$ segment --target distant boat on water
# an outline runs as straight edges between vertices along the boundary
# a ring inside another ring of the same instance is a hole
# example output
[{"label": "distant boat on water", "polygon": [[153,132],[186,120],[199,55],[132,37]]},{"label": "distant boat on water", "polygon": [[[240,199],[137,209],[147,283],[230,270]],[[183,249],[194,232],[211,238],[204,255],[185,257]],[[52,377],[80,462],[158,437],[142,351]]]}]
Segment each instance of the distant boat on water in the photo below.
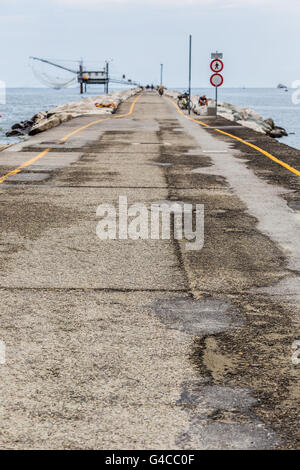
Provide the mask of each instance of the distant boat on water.
[{"label": "distant boat on water", "polygon": [[287,90],[289,88],[287,86],[281,83],[280,82],[277,86],[278,89],[283,89]]}]

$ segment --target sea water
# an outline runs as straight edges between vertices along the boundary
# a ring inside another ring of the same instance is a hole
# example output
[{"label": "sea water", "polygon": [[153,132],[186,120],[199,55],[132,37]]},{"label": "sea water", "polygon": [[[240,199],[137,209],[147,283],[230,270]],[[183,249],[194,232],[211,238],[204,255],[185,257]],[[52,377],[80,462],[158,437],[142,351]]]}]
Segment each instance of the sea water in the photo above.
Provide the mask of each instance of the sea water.
[{"label": "sea water", "polygon": [[[241,107],[250,107],[254,109],[264,118],[273,118],[276,124],[286,129],[289,135],[280,139],[281,142],[296,148],[300,149],[300,105],[293,104],[292,95],[295,90],[288,90],[287,92],[282,89],[270,88],[230,88],[220,87],[218,91],[218,97],[220,101],[231,103]],[[0,119],[0,144],[14,143],[21,140],[15,137],[9,138],[5,136],[5,132],[10,129],[13,124],[20,121],[29,119],[38,112],[44,110],[48,110],[61,104],[103,94],[103,87],[91,87],[86,94],[80,96],[78,88],[72,88],[56,90],[45,88],[15,88],[7,89],[6,96],[6,104],[0,105],[0,113],[2,116]],[[209,98],[214,98],[215,89],[211,88],[192,89],[192,94],[206,94]],[[112,89],[109,91],[116,91]]]}]

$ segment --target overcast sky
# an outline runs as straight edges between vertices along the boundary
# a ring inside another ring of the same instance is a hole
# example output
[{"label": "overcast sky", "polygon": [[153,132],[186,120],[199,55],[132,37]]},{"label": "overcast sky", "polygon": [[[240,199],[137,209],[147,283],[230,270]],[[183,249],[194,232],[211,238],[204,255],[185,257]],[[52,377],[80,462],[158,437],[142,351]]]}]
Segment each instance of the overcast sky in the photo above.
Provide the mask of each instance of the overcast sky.
[{"label": "overcast sky", "polygon": [[40,86],[27,63],[30,55],[52,59],[77,60],[81,58],[97,61],[102,66],[105,59],[113,57],[113,69],[115,73],[125,73],[132,78],[146,83],[159,80],[160,62],[164,63],[165,84],[170,87],[186,87],[188,75],[188,35],[193,34],[193,87],[209,86],[209,73],[210,51],[218,50],[224,52],[224,87],[262,87],[275,86],[280,82],[290,85],[292,81],[300,79],[299,41],[300,37],[299,26],[300,0],[111,0],[0,0],[1,14],[0,21],[1,65],[0,80],[5,80],[8,87],[21,86]]}]

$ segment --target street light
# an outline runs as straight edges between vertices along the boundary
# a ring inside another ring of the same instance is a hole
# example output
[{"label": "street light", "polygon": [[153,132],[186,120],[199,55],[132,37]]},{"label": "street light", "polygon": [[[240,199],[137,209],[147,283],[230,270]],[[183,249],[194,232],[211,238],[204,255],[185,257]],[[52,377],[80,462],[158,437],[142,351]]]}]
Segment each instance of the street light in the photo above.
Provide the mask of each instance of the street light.
[{"label": "street light", "polygon": [[191,108],[191,64],[192,58],[191,54],[192,48],[192,35],[190,35],[189,38],[189,92],[188,109],[188,113],[190,116]]},{"label": "street light", "polygon": [[112,60],[114,59],[110,58],[105,61],[105,70],[106,76],[105,93],[108,94],[109,92],[109,64],[114,61]]}]

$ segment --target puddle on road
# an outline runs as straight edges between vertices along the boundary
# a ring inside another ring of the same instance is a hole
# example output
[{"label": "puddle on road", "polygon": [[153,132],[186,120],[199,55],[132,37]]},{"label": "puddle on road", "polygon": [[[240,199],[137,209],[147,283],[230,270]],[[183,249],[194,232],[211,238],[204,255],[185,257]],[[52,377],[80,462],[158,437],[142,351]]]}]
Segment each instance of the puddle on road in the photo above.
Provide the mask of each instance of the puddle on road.
[{"label": "puddle on road", "polygon": [[204,380],[196,382],[187,382],[182,384],[182,391],[181,396],[177,403],[178,406],[182,406],[190,416],[190,424],[188,429],[177,437],[177,445],[192,445],[202,450],[207,449],[270,449],[274,448],[279,444],[279,440],[274,432],[270,429],[254,415],[251,408],[258,402],[252,395],[250,390],[245,388],[232,388],[225,386],[207,384]]},{"label": "puddle on road", "polygon": [[155,201],[151,204],[153,209],[162,210],[166,208],[168,209],[175,214],[182,214],[182,212],[189,211],[189,209],[185,207],[185,204],[189,204],[182,201],[162,200],[158,200],[160,201]]},{"label": "puddle on road", "polygon": [[214,299],[198,300],[194,300],[190,298],[177,298],[164,301],[158,301],[150,306],[155,312],[160,319],[168,328],[175,329],[194,335],[201,335],[214,334],[232,329],[241,325],[242,321],[236,309],[231,304]]},{"label": "puddle on road", "polygon": [[[202,450],[266,450],[275,449],[279,444],[274,432],[266,428],[264,424],[258,420],[254,420],[250,422],[242,423],[210,422],[207,426],[202,419],[196,416],[192,418],[190,428],[187,434],[191,436],[193,442],[197,442],[197,449]],[[183,438],[179,436],[178,443],[182,442]]]},{"label": "puddle on road", "polygon": [[288,202],[288,205],[292,210],[296,211],[300,211],[300,200],[292,200]]},{"label": "puddle on road", "polygon": [[171,163],[157,162],[150,162],[149,165],[160,166],[172,166],[172,164]]},{"label": "puddle on road", "polygon": [[65,142],[51,141],[44,141],[39,143],[41,144],[39,145],[61,145]]},{"label": "puddle on road", "polygon": [[51,175],[48,173],[42,172],[44,173],[36,173],[32,172],[28,173],[21,172],[21,173],[10,176],[7,179],[8,182],[35,182],[42,181],[48,179]]},{"label": "puddle on road", "polygon": [[228,153],[228,151],[226,150],[203,150],[203,153],[211,153],[216,154],[216,153],[220,154],[224,153]]},{"label": "puddle on road", "polygon": [[195,405],[200,404],[206,408],[227,410],[248,409],[257,402],[251,395],[251,391],[243,388],[237,389],[233,389],[229,387],[216,385],[209,385],[198,382],[194,383],[183,383],[182,386],[183,391],[180,398],[177,403],[181,405]]}]

